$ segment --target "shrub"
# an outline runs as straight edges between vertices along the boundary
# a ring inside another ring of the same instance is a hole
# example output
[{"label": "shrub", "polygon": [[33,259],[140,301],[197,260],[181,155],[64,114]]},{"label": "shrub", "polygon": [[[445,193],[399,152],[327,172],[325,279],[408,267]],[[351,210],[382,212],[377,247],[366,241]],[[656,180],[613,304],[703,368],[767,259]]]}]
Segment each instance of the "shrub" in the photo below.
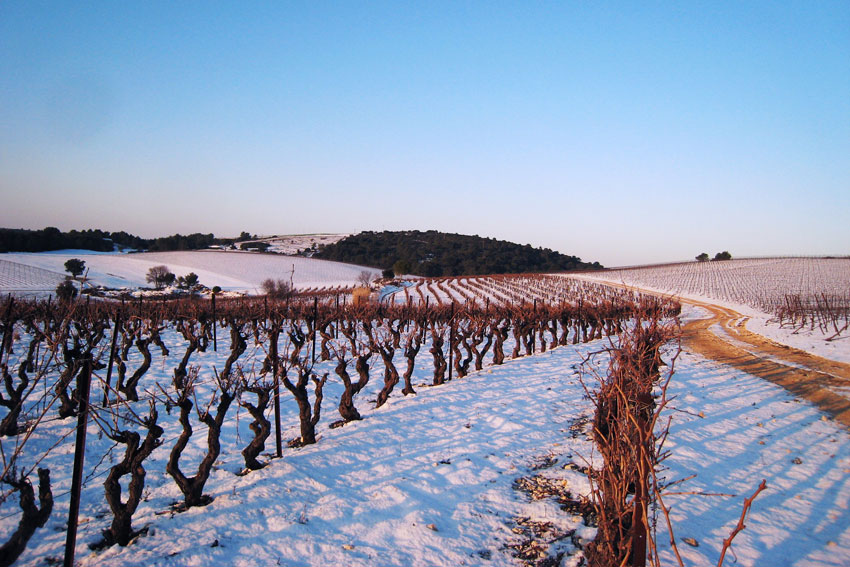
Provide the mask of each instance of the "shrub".
[{"label": "shrub", "polygon": [[193,272],[191,272],[185,276],[180,276],[177,280],[179,288],[191,289],[198,285],[199,279],[198,275]]},{"label": "shrub", "polygon": [[704,262],[708,261],[710,257],[707,253],[704,252],[699,254],[699,255],[695,257],[696,261],[700,262]]},{"label": "shrub", "polygon": [[65,280],[57,286],[55,292],[57,296],[60,301],[70,301],[74,299],[77,295],[77,290],[73,283],[69,280]]},{"label": "shrub", "polygon": [[397,260],[393,265],[393,272],[398,275],[409,274],[412,270],[410,263],[406,260]]},{"label": "shrub", "polygon": [[727,260],[731,260],[732,258],[731,254],[727,251],[723,251],[716,254],[713,260],[718,261]]},{"label": "shrub", "polygon": [[75,278],[82,274],[85,269],[85,261],[81,260],[77,258],[73,258],[66,261],[64,265],[66,271],[72,275]]},{"label": "shrub", "polygon": [[262,282],[261,287],[265,295],[275,299],[289,299],[293,294],[293,289],[291,284],[284,280],[275,280],[268,278]]}]

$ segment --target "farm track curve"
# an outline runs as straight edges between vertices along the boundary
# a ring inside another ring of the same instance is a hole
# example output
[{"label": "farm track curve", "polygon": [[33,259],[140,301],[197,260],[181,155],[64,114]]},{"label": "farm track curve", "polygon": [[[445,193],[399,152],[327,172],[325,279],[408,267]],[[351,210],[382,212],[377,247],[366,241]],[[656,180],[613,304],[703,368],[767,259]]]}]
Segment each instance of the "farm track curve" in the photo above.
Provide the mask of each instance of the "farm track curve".
[{"label": "farm track curve", "polygon": [[[746,322],[748,318],[732,309],[701,301],[677,297],[678,301],[705,309],[710,314],[708,318],[690,321],[682,327],[681,335],[683,346],[705,357],[746,372],[781,386],[795,396],[809,401],[850,429],[850,397],[836,393],[833,388],[850,392],[850,364],[819,357],[805,351],[777,343],[746,329]],[[609,282],[600,282],[613,287],[633,290],[652,295],[673,296],[634,286]]]},{"label": "farm track curve", "polygon": [[820,357],[795,348],[779,344],[746,329],[746,317],[729,308],[687,299],[680,299],[680,301],[703,308],[711,314],[709,318],[690,321],[682,327],[682,340],[684,345],[698,354],[749,373],[781,386],[796,396],[808,400],[846,426],[850,428],[850,398],[837,394],[832,388],[850,389],[850,365]]}]

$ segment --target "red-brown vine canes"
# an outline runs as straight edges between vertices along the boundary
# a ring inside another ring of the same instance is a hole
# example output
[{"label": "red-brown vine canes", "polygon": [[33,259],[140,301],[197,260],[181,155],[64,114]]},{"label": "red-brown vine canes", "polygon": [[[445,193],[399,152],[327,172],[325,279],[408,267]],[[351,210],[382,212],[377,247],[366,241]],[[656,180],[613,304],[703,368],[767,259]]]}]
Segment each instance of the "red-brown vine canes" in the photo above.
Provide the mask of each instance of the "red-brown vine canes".
[{"label": "red-brown vine canes", "polygon": [[[369,361],[374,353],[367,341],[360,340],[358,336],[358,320],[355,316],[339,320],[339,328],[348,344],[332,348],[336,361],[335,372],[343,382],[344,390],[341,396],[338,408],[342,421],[332,424],[332,428],[362,418],[354,403],[355,396],[365,388],[370,379],[370,366]],[[355,360],[355,368],[358,375],[358,382],[353,382],[348,371],[348,366],[352,359]]]},{"label": "red-brown vine canes", "polygon": [[[241,452],[248,470],[258,470],[266,466],[266,463],[261,463],[257,458],[265,449],[265,443],[271,433],[271,423],[265,416],[269,404],[272,400],[272,396],[275,386],[274,376],[267,373],[248,378],[240,371],[242,386],[240,390],[239,404],[248,411],[253,421],[248,425],[254,435],[250,442]],[[246,399],[246,392],[256,395],[256,404]]]},{"label": "red-brown vine canes", "polygon": [[[149,412],[146,418],[138,417],[128,405],[124,415],[119,415],[117,410],[113,411],[110,422],[93,414],[105,435],[117,444],[123,444],[125,448],[124,456],[120,461],[111,467],[104,484],[105,498],[114,516],[110,527],[103,531],[103,541],[93,547],[103,547],[115,544],[126,546],[139,534],[146,530],[136,531],[132,529],[132,518],[142,498],[146,474],[144,462],[162,443],[161,438],[164,432],[157,422],[156,400],[151,398]],[[145,433],[144,440],[139,432],[119,425],[120,421],[138,424]],[[129,474],[130,480],[127,486],[127,499],[122,501],[122,493],[121,478]]]},{"label": "red-brown vine canes", "polygon": [[[597,405],[594,436],[605,463],[601,470],[591,470],[592,494],[597,511],[599,528],[596,539],[586,549],[589,565],[621,565],[644,566],[648,557],[653,565],[661,565],[654,534],[654,522],[648,514],[653,499],[663,513],[668,527],[671,546],[679,564],[684,566],[676,545],[668,508],[664,502],[662,488],[656,475],[659,465],[670,454],[662,450],[669,431],[669,418],[665,427],[658,428],[657,423],[668,402],[667,392],[677,354],[672,357],[665,380],[658,384],[659,350],[668,338],[677,334],[671,326],[659,324],[660,314],[670,311],[665,303],[644,302],[641,309],[652,318],[645,324],[638,323],[633,330],[621,336],[619,346],[611,350],[611,374],[598,393],[591,395]],[[762,485],[745,503],[745,507],[737,527],[725,541],[718,566],[722,565],[724,556],[733,539],[744,527],[743,521],[754,499],[766,487],[763,480]],[[659,392],[654,400],[651,389],[655,383]]]},{"label": "red-brown vine canes", "polygon": [[[49,469],[39,468],[37,474],[39,481],[37,506],[34,491],[29,478],[32,470],[21,470],[19,459],[31,434],[52,405],[51,401],[45,400],[45,407],[35,415],[27,415],[28,427],[19,427],[17,420],[23,409],[24,402],[38,384],[44,380],[59,348],[59,338],[65,331],[68,318],[64,314],[58,317],[55,310],[45,309],[41,302],[16,303],[16,309],[12,312],[12,301],[9,297],[6,322],[10,331],[19,321],[30,335],[31,340],[23,355],[16,361],[12,361],[15,341],[22,340],[18,333],[8,332],[8,342],[2,350],[7,357],[2,363],[5,384],[12,406],[3,421],[6,436],[18,436],[13,453],[4,455],[4,467],[0,477],[0,483],[11,487],[11,492],[4,492],[0,497],[0,502],[8,502],[13,492],[18,492],[18,503],[21,513],[17,528],[0,547],[0,566],[10,566],[23,552],[37,529],[44,526],[52,511],[53,503]],[[8,366],[20,363],[18,370],[20,382],[17,387],[12,386]],[[11,387],[15,393],[13,397],[7,390]],[[41,349],[42,342],[46,348]]]},{"label": "red-brown vine canes", "polygon": [[755,498],[764,490],[767,488],[766,481],[764,478],[754,493],[744,501],[742,512],[737,524],[729,536],[724,540],[721,552],[717,565],[717,567],[722,567],[722,566],[727,550],[731,549],[731,545],[734,538],[746,527],[744,523]]},{"label": "red-brown vine canes", "polygon": [[[290,447],[298,447],[316,443],[316,427],[320,419],[323,396],[323,389],[328,377],[327,372],[320,380],[313,372],[313,363],[311,352],[301,353],[306,340],[302,327],[305,323],[300,319],[292,320],[292,325],[288,333],[291,350],[288,356],[281,357],[278,370],[280,374],[280,379],[286,388],[294,397],[299,410],[300,437],[289,442]],[[314,400],[311,405],[308,387],[311,380],[314,384],[313,391]],[[296,374],[295,383],[290,378],[291,374]]]},{"label": "red-brown vine canes", "polygon": [[[198,367],[189,368],[187,375],[180,377],[175,372],[174,388],[177,394],[176,400],[166,393],[168,403],[176,405],[180,410],[179,421],[182,427],[182,431],[170,454],[165,470],[174,479],[184,496],[183,509],[207,504],[213,500],[202,492],[214,464],[220,453],[220,435],[225,416],[233,400],[237,397],[240,384],[239,373],[232,367],[247,347],[242,325],[230,319],[231,339],[231,352],[221,372],[215,372],[215,384],[217,388],[206,408],[198,413],[198,419],[208,428],[207,443],[207,453],[200,462],[195,476],[188,477],[182,472],[179,461],[193,433],[190,416],[194,407],[195,389],[198,377]],[[216,415],[212,415],[209,411],[217,398]]]},{"label": "red-brown vine canes", "polygon": [[21,509],[22,515],[16,530],[0,548],[0,567],[8,567],[12,565],[26,548],[27,544],[37,529],[44,526],[52,512],[53,504],[53,498],[50,485],[49,469],[38,468],[39,484],[39,505],[36,507],[34,490],[29,480],[25,477],[15,478],[11,476],[3,478],[1,482],[9,485],[19,492],[19,505]]},{"label": "red-brown vine canes", "polygon": [[585,550],[590,567],[603,567],[629,565],[639,567],[646,565],[647,549],[650,523],[646,520],[649,506],[649,478],[657,463],[653,433],[651,427],[654,414],[653,386],[657,381],[661,346],[675,335],[670,327],[662,325],[656,316],[645,323],[638,319],[630,332],[620,335],[618,347],[609,349],[611,358],[608,378],[602,381],[599,391],[592,395],[596,406],[594,421],[594,438],[598,449],[604,460],[602,468],[589,470],[594,505],[598,518],[598,530],[595,538]]}]

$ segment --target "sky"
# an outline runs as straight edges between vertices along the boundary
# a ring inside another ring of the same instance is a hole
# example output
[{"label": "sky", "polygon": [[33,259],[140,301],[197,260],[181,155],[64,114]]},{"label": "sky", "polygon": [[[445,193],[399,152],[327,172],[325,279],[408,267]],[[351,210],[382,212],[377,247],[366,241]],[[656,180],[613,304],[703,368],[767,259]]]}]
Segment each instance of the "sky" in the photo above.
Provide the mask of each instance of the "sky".
[{"label": "sky", "polygon": [[610,266],[681,260],[728,250],[733,256],[850,254],[850,2],[320,2],[49,2],[2,0],[0,8],[0,227],[122,230],[145,237],[202,232],[223,236],[380,230],[431,229],[498,238],[556,250]]}]

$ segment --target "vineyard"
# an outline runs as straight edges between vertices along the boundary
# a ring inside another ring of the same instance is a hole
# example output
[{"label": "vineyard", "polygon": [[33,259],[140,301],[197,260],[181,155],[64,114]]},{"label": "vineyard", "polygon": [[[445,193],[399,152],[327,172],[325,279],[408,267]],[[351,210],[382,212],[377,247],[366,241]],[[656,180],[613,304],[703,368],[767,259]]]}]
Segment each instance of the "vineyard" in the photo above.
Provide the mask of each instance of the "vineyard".
[{"label": "vineyard", "polygon": [[[2,533],[9,542],[3,552],[23,552],[30,538],[38,539],[54,505],[82,491],[89,506],[104,511],[80,528],[83,542],[97,549],[126,545],[140,534],[132,518],[157,489],[178,497],[158,513],[173,513],[205,506],[212,500],[204,486],[223,461],[241,475],[265,468],[272,458],[315,443],[335,428],[360,420],[363,406],[380,408],[391,399],[464,378],[472,372],[565,345],[579,345],[621,332],[636,317],[652,320],[676,315],[679,305],[627,291],[608,289],[603,293],[598,285],[542,276],[535,281],[501,279],[466,284],[464,303],[448,301],[455,292],[434,281],[433,301],[354,305],[346,296],[327,296],[280,302],[263,297],[213,302],[204,300],[111,302],[84,300],[69,304],[8,299],[2,304],[2,416],[3,496]],[[75,421],[87,417],[93,438],[86,445],[85,474],[74,481],[66,476],[73,469]],[[535,292],[522,295],[520,289],[529,283]]]},{"label": "vineyard", "polygon": [[484,310],[491,306],[505,306],[529,304],[551,305],[570,304],[578,306],[610,301],[620,302],[625,298],[632,302],[639,300],[641,294],[634,294],[595,282],[570,279],[559,275],[532,274],[528,275],[508,275],[435,278],[410,280],[394,288],[390,288],[382,295],[382,302],[389,304],[448,305],[453,303]]},{"label": "vineyard", "polygon": [[0,288],[7,293],[14,292],[26,292],[50,290],[54,290],[56,286],[64,280],[64,276],[59,273],[27,265],[0,259]]},{"label": "vineyard", "polygon": [[[325,290],[314,297],[303,292],[288,300],[246,295],[236,299],[100,301],[86,297],[73,303],[7,298],[0,303],[0,447],[3,461],[3,492],[0,500],[0,563],[21,554],[16,565],[58,564],[73,549],[79,565],[185,565],[225,561],[232,564],[577,565],[585,558],[600,566],[616,551],[621,559],[643,550],[659,564],[715,565],[718,556],[733,552],[746,565],[772,564],[789,554],[800,559],[787,564],[839,564],[843,554],[850,553],[850,517],[841,504],[849,495],[850,442],[833,424],[780,389],[745,374],[730,372],[666,343],[676,332],[671,326],[679,304],[597,282],[557,274],[398,280],[365,302],[362,296]],[[759,496],[740,545],[727,545],[742,509],[733,494]],[[643,526],[659,539],[631,540],[634,486],[641,486]],[[802,535],[800,510],[824,514],[818,534]],[[83,465],[75,477],[75,446],[85,430]],[[665,487],[689,478],[690,488],[659,498]],[[803,558],[837,556],[839,563],[810,563]],[[786,542],[769,553],[753,541]],[[666,519],[688,542],[669,538]],[[610,468],[589,465],[599,450]],[[649,461],[620,460],[634,449]],[[715,503],[683,494],[712,493]],[[664,476],[646,476],[664,460]],[[651,441],[665,439],[665,451]]]},{"label": "vineyard", "polygon": [[707,298],[749,307],[770,315],[781,326],[793,331],[807,330],[819,332],[828,340],[847,335],[850,318],[850,258],[770,258],[686,263],[606,271],[589,277],[614,283],[637,286],[686,297]]}]

